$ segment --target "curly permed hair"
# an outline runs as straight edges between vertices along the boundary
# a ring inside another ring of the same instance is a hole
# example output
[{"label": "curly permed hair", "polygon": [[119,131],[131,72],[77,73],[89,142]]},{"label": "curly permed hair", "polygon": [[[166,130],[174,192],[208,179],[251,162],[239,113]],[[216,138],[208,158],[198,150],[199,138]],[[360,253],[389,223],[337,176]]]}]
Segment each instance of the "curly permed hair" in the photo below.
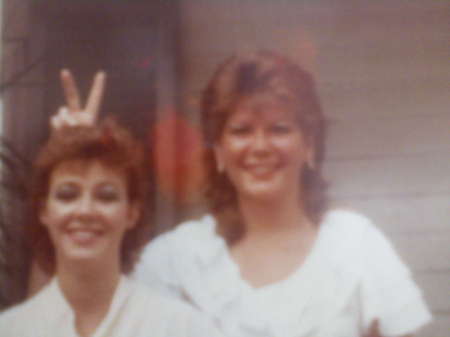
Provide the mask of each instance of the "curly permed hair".
[{"label": "curly permed hair", "polygon": [[[129,202],[135,202],[142,208],[146,203],[149,180],[147,174],[148,169],[143,145],[126,130],[111,119],[107,119],[97,125],[91,126],[66,127],[53,133],[47,142],[41,149],[34,163],[32,181],[30,192],[31,211],[31,219],[27,228],[29,244],[37,261],[44,271],[51,274],[55,271],[55,256],[54,249],[47,230],[39,221],[39,214],[48,197],[51,174],[56,167],[65,162],[75,160],[88,164],[93,161],[97,161],[106,166],[123,172],[126,179]],[[143,221],[142,211],[137,225],[125,233],[121,249],[121,261],[122,271],[126,273],[131,271],[140,249],[145,243],[149,229]]]}]

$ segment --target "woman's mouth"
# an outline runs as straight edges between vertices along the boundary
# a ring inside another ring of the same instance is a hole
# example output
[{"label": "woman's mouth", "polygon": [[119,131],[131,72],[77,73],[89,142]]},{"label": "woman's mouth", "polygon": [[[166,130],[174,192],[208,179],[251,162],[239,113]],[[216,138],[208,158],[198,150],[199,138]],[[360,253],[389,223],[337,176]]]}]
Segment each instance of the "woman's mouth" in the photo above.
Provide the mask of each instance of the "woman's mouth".
[{"label": "woman's mouth", "polygon": [[246,170],[252,175],[256,177],[266,177],[272,174],[276,171],[276,167],[273,165],[250,165],[246,167]]},{"label": "woman's mouth", "polygon": [[87,245],[91,244],[101,235],[101,231],[92,229],[79,228],[81,229],[68,229],[67,233],[70,239],[77,244],[82,245]]}]

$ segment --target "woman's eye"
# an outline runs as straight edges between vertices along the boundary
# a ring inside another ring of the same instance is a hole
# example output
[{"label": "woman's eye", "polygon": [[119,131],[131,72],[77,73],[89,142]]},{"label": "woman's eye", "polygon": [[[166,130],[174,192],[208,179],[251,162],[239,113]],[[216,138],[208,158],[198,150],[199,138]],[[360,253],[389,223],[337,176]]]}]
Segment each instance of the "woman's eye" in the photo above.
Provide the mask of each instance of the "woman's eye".
[{"label": "woman's eye", "polygon": [[55,198],[61,201],[70,201],[75,199],[79,196],[80,192],[80,189],[76,186],[72,184],[63,184],[57,188],[54,194]]},{"label": "woman's eye", "polygon": [[233,125],[229,127],[229,132],[233,135],[244,135],[249,133],[250,131],[251,133],[251,127],[246,125]]},{"label": "woman's eye", "polygon": [[288,133],[291,131],[291,127],[289,125],[285,124],[279,124],[277,125],[273,125],[271,129],[273,133],[279,134],[283,134]]},{"label": "woman's eye", "polygon": [[95,195],[96,198],[102,201],[110,202],[115,201],[120,199],[120,194],[118,190],[115,186],[107,184],[101,186],[96,190]]}]

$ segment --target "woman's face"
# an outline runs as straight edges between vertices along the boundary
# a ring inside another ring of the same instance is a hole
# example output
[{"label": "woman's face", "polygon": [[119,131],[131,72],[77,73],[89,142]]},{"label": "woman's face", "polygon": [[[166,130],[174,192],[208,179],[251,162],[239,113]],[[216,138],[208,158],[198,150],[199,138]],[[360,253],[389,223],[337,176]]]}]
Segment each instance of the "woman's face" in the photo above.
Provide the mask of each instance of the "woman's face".
[{"label": "woman's face", "polygon": [[291,196],[300,199],[300,173],[306,161],[311,160],[313,155],[312,149],[307,146],[293,111],[273,98],[254,95],[242,100],[226,122],[221,137],[215,147],[215,152],[218,168],[222,167],[235,187],[239,197],[261,198],[273,200]]},{"label": "woman's face", "polygon": [[62,163],[55,168],[50,176],[48,197],[40,213],[40,220],[48,230],[55,249],[57,264],[66,261],[95,261],[106,262],[110,259],[119,259],[122,239],[127,230],[134,227],[139,216],[139,208],[135,205],[131,205],[128,199],[126,179],[124,175],[97,162],[68,161]]}]

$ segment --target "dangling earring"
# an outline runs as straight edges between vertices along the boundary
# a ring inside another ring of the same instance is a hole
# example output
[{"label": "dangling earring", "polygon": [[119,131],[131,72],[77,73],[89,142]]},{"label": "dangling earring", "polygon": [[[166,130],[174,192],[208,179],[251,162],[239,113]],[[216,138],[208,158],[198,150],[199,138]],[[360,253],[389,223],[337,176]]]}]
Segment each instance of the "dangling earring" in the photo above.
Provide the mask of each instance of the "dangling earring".
[{"label": "dangling earring", "polygon": [[310,152],[309,152],[307,156],[306,163],[307,167],[312,171],[316,170],[315,169],[315,164],[314,155],[312,151]]},{"label": "dangling earring", "polygon": [[225,170],[225,168],[223,162],[220,160],[216,159],[216,168],[219,174],[223,174]]},{"label": "dangling earring", "polygon": [[221,158],[221,152],[219,147],[215,145],[214,150],[214,156],[216,164],[216,169],[219,174],[223,174],[225,171],[225,166],[223,161]]}]

